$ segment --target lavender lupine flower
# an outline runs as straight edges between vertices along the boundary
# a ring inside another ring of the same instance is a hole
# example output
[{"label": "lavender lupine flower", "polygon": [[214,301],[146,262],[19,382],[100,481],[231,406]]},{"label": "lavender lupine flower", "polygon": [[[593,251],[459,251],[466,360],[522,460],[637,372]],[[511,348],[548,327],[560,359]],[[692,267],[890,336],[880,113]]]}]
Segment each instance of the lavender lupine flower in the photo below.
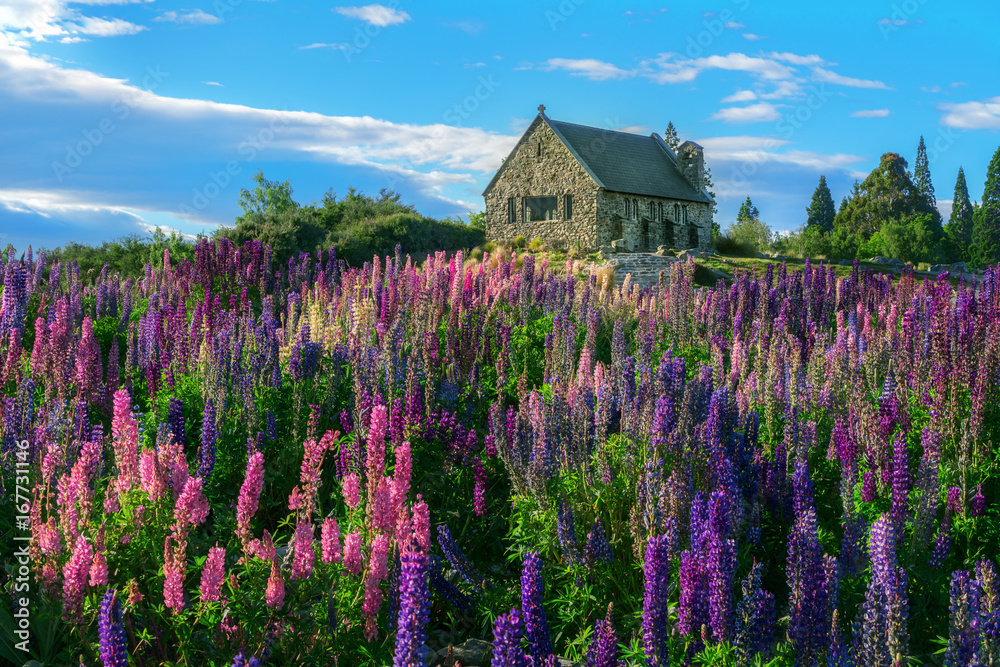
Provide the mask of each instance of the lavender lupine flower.
[{"label": "lavender lupine flower", "polygon": [[980,618],[981,596],[980,581],[972,580],[968,571],[960,570],[953,573],[950,588],[949,640],[944,659],[944,666],[949,667],[969,667],[982,664],[980,655],[982,640],[979,632],[981,623]]},{"label": "lavender lupine flower", "polygon": [[209,398],[204,409],[201,439],[201,447],[199,451],[199,466],[197,476],[207,480],[210,476],[215,464],[215,449],[217,437],[216,413],[213,399]]},{"label": "lavender lupine flower", "polygon": [[736,545],[734,540],[725,538],[718,534],[713,534],[709,549],[707,569],[709,588],[709,613],[713,642],[731,641],[733,629],[733,598],[732,589],[737,563]]},{"label": "lavender lupine flower", "polygon": [[930,565],[935,568],[940,568],[947,558],[950,551],[951,541],[951,522],[950,513],[946,511],[945,516],[940,525],[935,537],[935,541],[929,561]]},{"label": "lavender lupine flower", "polygon": [[586,660],[586,667],[619,667],[619,652],[613,618],[613,607],[609,604],[606,618],[596,621],[592,640],[588,648]]},{"label": "lavender lupine flower", "polygon": [[907,622],[908,608],[905,571],[898,565],[895,551],[897,543],[891,518],[883,514],[872,526],[869,543],[872,566],[872,576],[861,611],[862,616],[860,660],[864,665],[901,664],[905,657],[908,641]]},{"label": "lavender lupine flower", "polygon": [[175,443],[179,444],[183,447],[186,446],[185,429],[185,422],[183,414],[183,404],[181,400],[176,398],[171,398],[168,410],[167,423],[173,436]]},{"label": "lavender lupine flower", "polygon": [[530,552],[525,557],[521,579],[522,597],[522,606],[526,636],[529,644],[529,653],[534,661],[541,660],[554,652],[552,645],[543,604],[544,592],[544,583],[542,575],[542,562],[537,552]]},{"label": "lavender lupine flower", "polygon": [[430,603],[428,585],[428,555],[420,552],[408,552],[401,556],[401,572],[399,588],[399,607],[394,658],[394,667],[411,667],[421,664],[421,649],[427,637],[426,626],[429,620]]},{"label": "lavender lupine flower", "polygon": [[523,623],[517,608],[512,608],[508,614],[500,614],[494,622],[493,641],[493,649],[491,663],[491,667],[528,667],[528,660],[521,648],[521,639],[523,632]]},{"label": "lavender lupine flower", "polygon": [[671,557],[669,541],[666,536],[650,536],[647,543],[643,568],[645,577],[642,626],[646,663],[649,667],[669,666],[668,646],[667,642],[668,600],[667,579],[669,574]]},{"label": "lavender lupine flower", "polygon": [[122,619],[120,604],[115,589],[111,588],[106,591],[101,603],[98,624],[100,642],[99,649],[100,656],[104,667],[124,667],[128,664],[126,635]]},{"label": "lavender lupine flower", "polygon": [[863,475],[863,481],[861,493],[861,500],[864,502],[872,502],[877,498],[876,477],[874,471],[866,471]]},{"label": "lavender lupine flower", "polygon": [[577,541],[574,515],[572,506],[563,499],[560,502],[557,511],[557,531],[564,558],[567,563],[575,564],[580,562],[579,547]]},{"label": "lavender lupine flower", "polygon": [[910,481],[909,464],[905,436],[902,432],[898,432],[893,441],[892,488],[892,504],[890,516],[895,525],[896,536],[901,536],[904,529],[909,511],[907,496],[910,489]]}]

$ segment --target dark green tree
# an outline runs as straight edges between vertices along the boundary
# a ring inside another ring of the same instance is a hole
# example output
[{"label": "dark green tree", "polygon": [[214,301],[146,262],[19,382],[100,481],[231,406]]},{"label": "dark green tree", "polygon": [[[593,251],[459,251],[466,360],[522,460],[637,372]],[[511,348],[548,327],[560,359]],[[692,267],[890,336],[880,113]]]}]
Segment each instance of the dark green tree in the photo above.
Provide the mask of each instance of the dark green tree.
[{"label": "dark green tree", "polygon": [[987,264],[997,261],[1000,256],[1000,148],[998,148],[990,162],[984,187],[983,199],[974,216],[973,232],[972,236],[973,248],[972,254],[974,261],[980,264]]},{"label": "dark green tree", "polygon": [[823,232],[832,232],[836,209],[824,175],[821,175],[818,186],[814,192],[810,206],[806,210],[808,216],[807,227],[814,227]]},{"label": "dark green tree", "polygon": [[974,210],[969,195],[964,169],[960,166],[956,182],[951,215],[945,229],[959,256],[964,259],[968,257],[971,244],[974,220]]},{"label": "dark green tree", "polygon": [[672,150],[676,151],[680,144],[677,132],[671,120],[666,128],[664,140],[669,145]]},{"label": "dark green tree", "polygon": [[292,189],[288,180],[282,183],[267,180],[259,168],[252,179],[257,185],[251,190],[241,189],[239,203],[243,211],[242,219],[259,221],[266,215],[276,215],[296,210],[299,206],[292,198]]},{"label": "dark green tree", "polygon": [[877,233],[886,222],[900,222],[916,216],[930,215],[932,219],[929,231],[937,237],[942,235],[940,224],[934,222],[936,210],[917,189],[910,177],[905,159],[895,153],[886,153],[882,157],[879,165],[860,184],[856,183],[846,207],[837,213],[834,223],[835,227],[842,227],[865,240]]},{"label": "dark green tree", "polygon": [[747,196],[746,200],[743,202],[737,215],[737,221],[742,222],[748,222],[758,220],[760,216],[759,212],[756,206],[754,206],[749,196]]},{"label": "dark green tree", "polygon": [[917,156],[914,165],[914,169],[913,182],[920,194],[922,194],[932,208],[936,208],[936,198],[933,185],[931,179],[928,160],[923,136],[921,136],[918,147]]}]

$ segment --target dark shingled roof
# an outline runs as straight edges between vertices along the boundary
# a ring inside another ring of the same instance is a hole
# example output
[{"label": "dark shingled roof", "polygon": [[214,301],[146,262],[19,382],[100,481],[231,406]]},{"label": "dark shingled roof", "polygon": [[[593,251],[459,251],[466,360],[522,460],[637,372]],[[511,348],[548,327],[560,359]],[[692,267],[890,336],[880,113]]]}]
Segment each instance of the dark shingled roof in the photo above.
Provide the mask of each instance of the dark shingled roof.
[{"label": "dark shingled roof", "polygon": [[683,175],[677,162],[662,139],[656,136],[645,136],[552,120],[543,116],[549,125],[570,149],[599,184],[609,191],[711,203],[711,198],[706,194],[695,189]]}]

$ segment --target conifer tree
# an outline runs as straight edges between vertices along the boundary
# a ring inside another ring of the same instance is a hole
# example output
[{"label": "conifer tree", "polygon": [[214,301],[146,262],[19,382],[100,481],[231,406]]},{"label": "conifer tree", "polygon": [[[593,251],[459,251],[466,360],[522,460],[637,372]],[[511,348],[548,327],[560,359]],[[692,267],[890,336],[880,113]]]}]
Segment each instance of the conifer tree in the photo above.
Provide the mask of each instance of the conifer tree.
[{"label": "conifer tree", "polygon": [[757,208],[753,204],[750,197],[748,196],[741,206],[736,218],[740,222],[746,222],[758,220],[760,216]]},{"label": "conifer tree", "polygon": [[974,210],[969,195],[964,169],[960,166],[956,181],[951,214],[945,230],[954,244],[960,256],[964,258],[969,255],[969,248],[972,242],[972,235],[974,219]]},{"label": "conifer tree", "polygon": [[923,136],[921,136],[919,142],[917,156],[914,165],[914,175],[913,182],[919,192],[927,201],[931,208],[936,208],[936,198],[931,178],[925,144]]},{"label": "conifer tree", "polygon": [[1000,256],[1000,148],[998,148],[989,164],[982,202],[975,214],[974,219],[972,239],[974,248],[973,253],[975,260],[982,264],[986,264],[997,261]]},{"label": "conifer tree", "polygon": [[676,151],[680,144],[677,132],[671,120],[666,128],[664,140],[669,145],[672,150]]},{"label": "conifer tree", "polygon": [[808,215],[807,226],[816,226],[820,231],[829,232],[833,230],[833,221],[836,214],[836,209],[824,175],[821,175],[818,185],[813,195],[810,206],[806,210]]}]

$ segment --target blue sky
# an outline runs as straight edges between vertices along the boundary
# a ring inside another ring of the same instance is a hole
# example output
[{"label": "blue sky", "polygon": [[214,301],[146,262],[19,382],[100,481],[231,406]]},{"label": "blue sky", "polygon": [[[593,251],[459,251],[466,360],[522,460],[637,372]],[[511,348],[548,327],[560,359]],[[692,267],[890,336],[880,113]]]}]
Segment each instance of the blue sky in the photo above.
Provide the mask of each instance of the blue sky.
[{"label": "blue sky", "polygon": [[818,3],[747,0],[661,4],[565,0],[493,3],[396,1],[370,5],[252,0],[204,0],[182,3],[124,0],[5,0],[0,15],[0,243],[53,247],[71,241],[94,243],[159,226],[191,234],[210,231],[239,215],[238,196],[258,168],[271,180],[290,180],[297,202],[320,201],[328,188],[341,195],[351,186],[370,194],[389,187],[429,216],[463,215],[483,208],[482,189],[543,102],[553,119],[649,134],[674,122],[681,137],[702,143],[714,178],[723,228],[748,194],[774,230],[798,227],[820,175],[825,173],[837,202],[888,151],[899,152],[912,164],[920,135],[926,139],[939,204],[947,217],[958,167],[964,166],[973,199],[981,197],[987,163],[1000,142],[1000,87],[995,72],[1000,32],[1000,7],[987,2],[959,12],[953,4],[932,0]]}]

